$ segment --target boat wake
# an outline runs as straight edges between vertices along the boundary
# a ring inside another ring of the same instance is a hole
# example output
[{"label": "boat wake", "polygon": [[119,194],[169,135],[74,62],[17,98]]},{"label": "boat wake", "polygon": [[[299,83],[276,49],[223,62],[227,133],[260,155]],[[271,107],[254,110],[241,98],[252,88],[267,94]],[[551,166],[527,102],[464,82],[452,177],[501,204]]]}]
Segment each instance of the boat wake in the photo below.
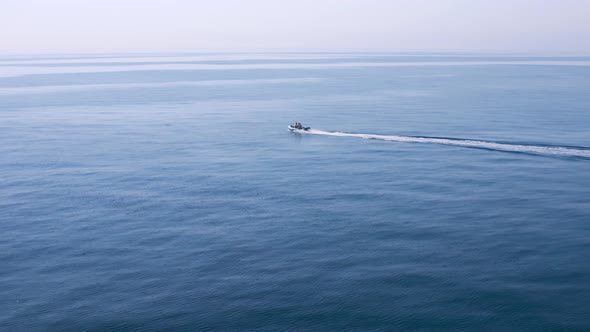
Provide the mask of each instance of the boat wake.
[{"label": "boat wake", "polygon": [[522,144],[504,143],[489,141],[476,140],[453,138],[446,138],[411,136],[363,134],[326,131],[311,129],[308,131],[301,131],[301,133],[319,135],[343,137],[349,137],[399,142],[416,143],[425,143],[446,145],[470,148],[475,148],[499,151],[559,156],[590,158],[590,148],[557,146],[529,145]]}]

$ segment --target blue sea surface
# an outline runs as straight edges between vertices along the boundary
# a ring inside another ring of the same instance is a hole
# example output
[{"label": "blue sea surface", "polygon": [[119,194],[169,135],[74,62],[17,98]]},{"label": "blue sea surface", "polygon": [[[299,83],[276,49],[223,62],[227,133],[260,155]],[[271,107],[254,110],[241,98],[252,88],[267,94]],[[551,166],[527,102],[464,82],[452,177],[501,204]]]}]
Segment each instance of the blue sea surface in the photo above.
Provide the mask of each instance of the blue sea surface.
[{"label": "blue sea surface", "polygon": [[[589,331],[590,323],[590,57],[555,57],[471,54],[312,53],[192,53],[183,54],[133,54],[0,57],[0,331],[422,331],[445,330],[484,331]],[[313,128],[310,132],[288,132],[287,125],[297,121]]]}]

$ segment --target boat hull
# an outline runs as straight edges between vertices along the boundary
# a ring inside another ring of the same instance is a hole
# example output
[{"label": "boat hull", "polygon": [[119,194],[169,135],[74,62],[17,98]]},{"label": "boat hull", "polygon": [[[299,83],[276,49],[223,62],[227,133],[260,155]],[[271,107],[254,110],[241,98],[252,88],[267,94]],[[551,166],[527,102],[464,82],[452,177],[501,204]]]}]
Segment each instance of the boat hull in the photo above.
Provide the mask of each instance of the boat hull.
[{"label": "boat hull", "polygon": [[291,131],[309,131],[310,129],[310,127],[307,127],[297,128],[293,126],[289,125],[288,128]]}]

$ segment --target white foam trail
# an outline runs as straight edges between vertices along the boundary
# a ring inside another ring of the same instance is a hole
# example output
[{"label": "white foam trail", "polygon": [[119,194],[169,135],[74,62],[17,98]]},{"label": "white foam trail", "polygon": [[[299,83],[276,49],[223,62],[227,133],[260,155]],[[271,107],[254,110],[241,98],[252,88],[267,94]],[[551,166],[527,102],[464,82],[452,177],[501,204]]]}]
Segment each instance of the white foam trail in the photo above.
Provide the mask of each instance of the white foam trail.
[{"label": "white foam trail", "polygon": [[547,155],[578,157],[590,158],[590,149],[579,149],[567,147],[549,146],[527,145],[514,144],[485,141],[460,139],[435,138],[392,135],[358,134],[350,133],[325,131],[312,129],[308,131],[297,131],[297,132],[309,134],[342,137],[350,137],[368,139],[374,139],[388,141],[415,143],[426,143],[447,145],[463,147],[486,149],[501,151],[527,153]]}]

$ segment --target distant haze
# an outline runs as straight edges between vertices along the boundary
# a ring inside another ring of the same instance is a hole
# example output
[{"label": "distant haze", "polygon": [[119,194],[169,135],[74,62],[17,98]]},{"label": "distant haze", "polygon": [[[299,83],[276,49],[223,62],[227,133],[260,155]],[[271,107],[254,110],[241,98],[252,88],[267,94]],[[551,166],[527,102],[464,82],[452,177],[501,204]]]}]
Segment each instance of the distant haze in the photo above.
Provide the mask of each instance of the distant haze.
[{"label": "distant haze", "polygon": [[58,52],[192,51],[207,50],[360,50],[442,51],[546,52],[590,53],[590,1],[578,0],[406,0],[144,0],[2,0],[0,8],[0,53]]}]

